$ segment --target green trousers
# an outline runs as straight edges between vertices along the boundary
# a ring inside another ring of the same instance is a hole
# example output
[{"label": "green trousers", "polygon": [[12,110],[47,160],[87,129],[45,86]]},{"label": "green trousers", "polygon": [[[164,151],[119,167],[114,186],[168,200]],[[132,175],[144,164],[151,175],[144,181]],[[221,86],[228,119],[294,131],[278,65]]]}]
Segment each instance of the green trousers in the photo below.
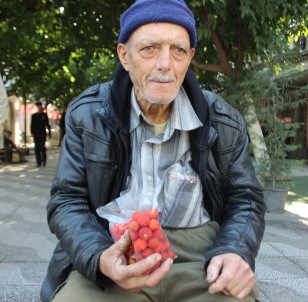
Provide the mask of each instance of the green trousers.
[{"label": "green trousers", "polygon": [[[52,302],[97,302],[151,302],[235,302],[239,300],[220,294],[213,295],[208,292],[209,284],[206,280],[204,268],[204,256],[206,252],[213,244],[219,230],[218,224],[214,222],[209,222],[199,227],[191,229],[164,229],[173,249],[177,256],[170,271],[158,285],[154,288],[147,288],[137,293],[133,293],[123,290],[119,286],[114,285],[103,290],[74,270],[69,276],[65,283],[60,286],[53,298]],[[258,301],[258,290],[256,285],[251,294],[240,302],[254,302]]]}]

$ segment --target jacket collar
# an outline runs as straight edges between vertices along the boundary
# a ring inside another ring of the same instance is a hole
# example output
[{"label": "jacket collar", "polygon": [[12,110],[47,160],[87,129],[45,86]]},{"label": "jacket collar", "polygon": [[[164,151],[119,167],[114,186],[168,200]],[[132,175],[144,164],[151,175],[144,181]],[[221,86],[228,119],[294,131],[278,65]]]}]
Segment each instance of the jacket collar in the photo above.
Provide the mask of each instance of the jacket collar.
[{"label": "jacket collar", "polygon": [[111,106],[115,115],[115,120],[119,128],[123,131],[128,132],[129,128],[130,106],[131,108],[130,96],[133,84],[130,79],[128,72],[124,69],[121,63],[118,63],[115,69],[111,91],[111,102],[110,106]]}]

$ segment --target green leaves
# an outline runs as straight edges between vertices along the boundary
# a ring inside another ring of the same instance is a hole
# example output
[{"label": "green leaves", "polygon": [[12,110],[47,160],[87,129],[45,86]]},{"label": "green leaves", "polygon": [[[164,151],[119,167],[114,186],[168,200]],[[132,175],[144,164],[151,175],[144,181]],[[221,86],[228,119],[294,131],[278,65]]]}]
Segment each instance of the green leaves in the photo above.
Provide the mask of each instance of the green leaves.
[{"label": "green leaves", "polygon": [[[97,82],[111,79],[113,68],[117,61],[116,48],[120,14],[135,1],[95,0],[86,1],[78,0],[64,0],[54,1],[50,0],[34,1],[14,0],[4,1],[0,2],[0,70],[6,82],[10,83],[10,91],[23,95],[32,95],[39,98],[45,98],[58,104],[66,103],[88,85]],[[202,64],[194,68],[202,86],[220,91],[232,85],[238,89],[244,76],[251,66],[258,61],[274,64],[270,54],[271,50],[269,46],[274,40],[277,49],[283,49],[289,36],[294,34],[297,38],[307,30],[307,0],[259,0],[194,0],[186,2],[195,14],[198,36],[198,45],[195,58],[197,62]]]},{"label": "green leaves", "polygon": [[116,58],[113,54],[116,48],[116,36],[118,20],[121,11],[126,4],[109,1],[98,1],[92,2],[76,0],[68,1],[52,1],[46,0],[33,2],[14,0],[0,2],[0,50],[1,56],[0,69],[5,81],[9,83],[10,93],[36,98],[42,98],[61,106],[66,104],[84,89],[95,82],[112,79],[110,69],[115,66]]}]

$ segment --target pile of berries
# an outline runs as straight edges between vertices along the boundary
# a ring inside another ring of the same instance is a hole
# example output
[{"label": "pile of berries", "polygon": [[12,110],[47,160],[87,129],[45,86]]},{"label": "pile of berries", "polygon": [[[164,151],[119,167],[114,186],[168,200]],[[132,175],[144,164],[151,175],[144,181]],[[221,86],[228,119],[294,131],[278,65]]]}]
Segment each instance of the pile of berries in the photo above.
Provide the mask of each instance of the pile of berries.
[{"label": "pile of berries", "polygon": [[117,242],[128,228],[132,243],[125,255],[129,264],[132,264],[141,260],[154,253],[158,253],[161,254],[161,261],[153,268],[144,274],[148,274],[160,266],[162,262],[168,258],[174,259],[175,255],[171,248],[168,240],[159,223],[159,212],[155,209],[151,209],[146,211],[135,211],[133,214],[131,219],[128,223],[114,224],[111,229],[112,235]]}]

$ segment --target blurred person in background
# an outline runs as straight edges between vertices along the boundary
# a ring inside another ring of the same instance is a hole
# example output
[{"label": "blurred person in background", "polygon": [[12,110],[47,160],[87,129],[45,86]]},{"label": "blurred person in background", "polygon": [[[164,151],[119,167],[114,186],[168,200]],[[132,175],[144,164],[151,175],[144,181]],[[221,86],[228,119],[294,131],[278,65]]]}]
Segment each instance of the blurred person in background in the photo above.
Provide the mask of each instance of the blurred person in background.
[{"label": "blurred person in background", "polygon": [[35,152],[37,167],[43,166],[44,167],[46,166],[47,156],[46,151],[46,147],[45,145],[47,137],[47,130],[49,139],[51,139],[51,130],[47,113],[44,112],[43,106],[41,102],[37,102],[36,104],[37,108],[37,112],[32,115],[31,120],[31,125],[30,127],[32,136],[33,136],[35,148]]}]

